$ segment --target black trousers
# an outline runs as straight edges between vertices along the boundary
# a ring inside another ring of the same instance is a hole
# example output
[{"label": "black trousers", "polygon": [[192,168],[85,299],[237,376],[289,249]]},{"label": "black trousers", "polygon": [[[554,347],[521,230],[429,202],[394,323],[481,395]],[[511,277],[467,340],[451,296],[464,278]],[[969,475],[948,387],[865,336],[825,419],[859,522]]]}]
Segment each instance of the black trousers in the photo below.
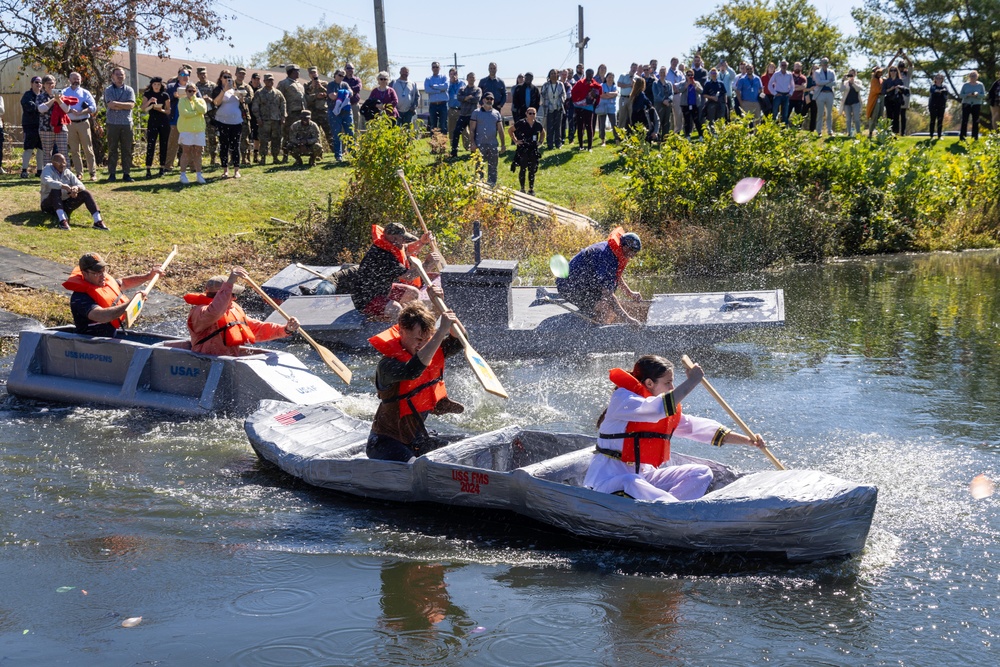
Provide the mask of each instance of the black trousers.
[{"label": "black trousers", "polygon": [[939,139],[942,137],[943,121],[945,111],[944,107],[939,109],[929,109],[930,119],[930,125],[929,134],[932,138],[935,133],[935,126],[937,129],[937,135]]},{"label": "black trousers", "polygon": [[233,124],[217,123],[216,127],[220,146],[220,160],[222,168],[227,169],[231,161],[233,168],[239,169],[241,156],[240,149],[240,139],[243,127],[242,123],[240,124]]},{"label": "black trousers", "polygon": [[965,140],[967,133],[967,124],[971,117],[972,128],[971,129],[973,139],[977,140],[979,136],[979,121],[981,110],[981,105],[977,104],[973,105],[962,104],[960,139]]},{"label": "black trousers", "polygon": [[52,190],[46,198],[41,202],[41,211],[57,216],[57,210],[62,209],[67,215],[81,206],[86,206],[89,213],[93,214],[99,212],[97,205],[90,192],[86,190],[82,190],[74,197],[62,199],[62,195],[61,190]]},{"label": "black trousers", "polygon": [[169,124],[152,125],[147,128],[147,140],[145,164],[148,170],[152,166],[154,154],[158,143],[159,149],[159,164],[161,168],[166,168],[166,157],[170,128]]}]

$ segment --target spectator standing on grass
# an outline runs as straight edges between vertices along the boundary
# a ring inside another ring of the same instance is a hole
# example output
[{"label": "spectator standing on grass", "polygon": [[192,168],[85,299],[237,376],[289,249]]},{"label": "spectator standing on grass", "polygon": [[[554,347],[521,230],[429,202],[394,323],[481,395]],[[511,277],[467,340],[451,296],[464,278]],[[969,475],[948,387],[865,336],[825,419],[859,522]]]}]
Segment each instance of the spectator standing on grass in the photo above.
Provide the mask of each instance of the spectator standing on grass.
[{"label": "spectator standing on grass", "polygon": [[902,82],[902,87],[901,89],[902,97],[900,117],[900,130],[899,135],[906,136],[907,115],[910,105],[911,91],[910,93],[911,79],[912,63],[903,51],[900,48],[899,76]]},{"label": "spectator standing on grass", "polygon": [[349,61],[345,63],[344,69],[345,73],[344,82],[348,84],[352,92],[350,100],[351,103],[354,125],[359,131],[364,128],[364,124],[360,114],[360,101],[363,84],[361,80],[354,75],[354,65]]},{"label": "spectator standing on grass", "polygon": [[[460,116],[461,103],[458,98],[458,94],[464,87],[458,76],[458,71],[454,68],[450,68],[448,81],[447,124],[447,136],[449,143]],[[463,146],[468,149],[468,137],[463,133]]]},{"label": "spectator standing on grass", "polygon": [[818,91],[818,87],[815,81],[815,74],[819,68],[818,64],[813,64],[807,78],[806,86],[804,90],[803,103],[803,114],[806,118],[804,124],[808,131],[813,132],[817,130],[817,120],[818,106],[816,98]]},{"label": "spectator standing on grass", "polygon": [[333,139],[328,120],[327,90],[329,82],[322,80],[319,75],[318,66],[310,66],[308,70],[309,79],[305,84],[305,106],[311,113],[312,122],[318,126],[331,148]]},{"label": "spectator standing on grass", "polygon": [[577,131],[580,151],[584,151],[583,140],[583,133],[586,129],[587,139],[587,151],[592,150],[595,115],[595,110],[602,91],[601,84],[594,79],[594,73],[593,69],[586,69],[584,78],[574,84],[572,91],[572,99],[577,120]]},{"label": "spectator standing on grass", "polygon": [[299,80],[299,67],[295,64],[287,64],[286,69],[286,78],[277,84],[277,90],[285,99],[286,116],[283,122],[282,131],[282,163],[287,163],[288,157],[288,152],[286,148],[291,125],[298,121],[301,112],[305,107],[305,86]]},{"label": "spectator standing on grass", "polygon": [[633,82],[638,66],[637,62],[632,62],[627,73],[623,73],[618,77],[617,84],[619,91],[618,101],[619,99],[617,122],[617,126],[624,128],[629,124],[630,114],[629,103]]},{"label": "spectator standing on grass", "polygon": [[6,172],[2,166],[3,150],[5,139],[3,119],[3,115],[5,112],[5,104],[1,95],[0,97],[0,174],[5,174]]},{"label": "spectator standing on grass", "polygon": [[725,87],[726,102],[725,107],[725,118],[727,122],[730,120],[730,111],[734,94],[734,84],[736,76],[734,71],[728,65],[727,61],[723,60],[719,63],[718,72],[718,79]]},{"label": "spectator standing on grass", "polygon": [[726,99],[726,89],[724,85],[718,78],[718,69],[712,68],[709,72],[709,79],[703,88],[704,106],[704,116],[708,123],[710,130],[714,131],[714,123],[725,118],[725,113],[727,104]]},{"label": "spectator standing on grass", "polygon": [[485,93],[482,98],[482,107],[473,112],[470,119],[470,130],[473,138],[470,144],[473,153],[479,151],[488,168],[487,182],[490,187],[495,187],[498,177],[498,163],[499,153],[505,151],[505,139],[501,114],[493,108],[494,98],[493,93]]},{"label": "spectator standing on grass", "polygon": [[573,106],[571,94],[573,85],[575,82],[572,78],[570,69],[562,70],[560,79],[563,84],[565,92],[565,97],[563,119],[563,128],[564,142],[572,145],[575,131],[575,107]]},{"label": "spectator standing on grass", "polygon": [[[251,149],[256,146],[253,141],[254,137],[251,109],[255,88],[245,80],[247,69],[241,66],[235,69],[234,90],[239,101],[239,106],[243,119],[243,126],[240,137],[239,148],[242,165],[251,165]],[[324,108],[324,120],[325,118],[325,105]]]},{"label": "spectator standing on grass", "polygon": [[[686,82],[686,78],[683,70],[679,68],[679,58],[673,57],[670,61],[670,66],[666,73],[665,80],[672,87],[671,106],[672,122],[668,124],[673,131],[678,134],[682,132],[683,124],[683,113],[681,109],[682,96],[681,93]],[[666,130],[663,130],[662,134],[666,134]]]},{"label": "spectator standing on grass", "polygon": [[116,66],[111,73],[112,84],[105,89],[103,98],[107,111],[105,128],[108,152],[109,183],[117,179],[116,171],[120,152],[123,182],[132,182],[131,171],[134,144],[132,114],[136,101],[135,91],[124,83],[124,70]]},{"label": "spectator standing on grass", "polygon": [[736,85],[736,93],[740,107],[744,113],[751,113],[757,121],[761,118],[761,112],[760,97],[762,90],[762,84],[761,80],[754,72],[753,66],[748,64],[746,73],[743,77],[739,79]]},{"label": "spectator standing on grass", "polygon": [[212,103],[215,108],[215,121],[220,147],[220,160],[223,170],[222,179],[230,178],[230,163],[234,169],[233,177],[241,178],[240,169],[241,162],[240,139],[243,127],[243,117],[232,74],[229,70],[223,69],[211,94]]},{"label": "spectator standing on grass", "polygon": [[484,98],[487,93],[492,93],[494,100],[493,108],[501,113],[504,106],[507,100],[507,91],[504,81],[496,77],[497,69],[497,63],[491,62],[488,67],[489,75],[485,78],[480,80],[478,84]]},{"label": "spectator standing on grass", "polygon": [[206,184],[202,172],[202,156],[206,141],[205,135],[207,104],[203,98],[198,97],[198,93],[196,85],[189,81],[185,88],[185,96],[178,101],[178,143],[182,150],[180,164],[180,182],[185,185],[189,183],[186,173],[187,168],[193,168],[196,172],[196,179],[199,184]]},{"label": "spectator standing on grass", "polygon": [[369,96],[369,100],[373,101],[378,112],[393,116],[394,119],[399,119],[398,102],[396,92],[389,84],[389,74],[385,71],[380,71],[377,76],[377,87],[370,92]]},{"label": "spectator standing on grass", "polygon": [[789,106],[790,110],[789,115],[793,114],[804,115],[804,103],[803,99],[808,80],[802,72],[803,67],[801,62],[794,62],[792,71],[793,91],[789,100]]},{"label": "spectator standing on grass", "polygon": [[62,91],[63,96],[76,98],[77,102],[71,104],[68,113],[68,117],[71,123],[68,127],[69,148],[77,175],[82,177],[85,157],[91,181],[97,181],[96,169],[97,165],[93,145],[90,126],[90,118],[97,115],[96,102],[92,94],[81,85],[82,77],[78,72],[71,72],[69,79],[70,85]]},{"label": "spectator standing on grass", "polygon": [[948,93],[947,89],[944,85],[944,74],[937,74],[934,77],[928,93],[928,109],[930,118],[929,135],[932,139],[937,127],[937,138],[941,140],[942,136],[943,120],[947,105],[948,97]]},{"label": "spectator standing on grass", "polygon": [[508,130],[512,142],[515,147],[515,153],[512,165],[512,171],[520,167],[519,175],[520,191],[525,193],[525,172],[528,172],[528,187],[527,194],[534,196],[534,182],[540,156],[539,148],[546,131],[536,119],[537,111],[534,107],[529,107],[525,112],[525,117],[512,125]]},{"label": "spectator standing on grass", "polygon": [[541,109],[545,118],[546,140],[548,149],[559,148],[563,145],[562,130],[562,122],[566,97],[566,90],[564,85],[559,79],[558,70],[550,69],[548,75],[548,80],[542,85],[540,93]]},{"label": "spectator standing on grass", "polygon": [[659,75],[652,83],[654,108],[657,114],[657,132],[661,139],[672,130],[674,86],[667,78],[668,73],[666,66],[662,66]]},{"label": "spectator standing on grass", "polygon": [[408,81],[409,69],[401,66],[399,76],[396,80],[392,82],[391,87],[395,92],[397,100],[396,107],[397,113],[397,121],[400,126],[404,126],[412,124],[413,118],[419,105],[419,92],[416,83]]},{"label": "spectator standing on grass", "polygon": [[861,131],[861,114],[860,91],[860,84],[857,80],[856,70],[852,67],[844,77],[841,86],[842,107],[841,110],[845,117],[847,129],[848,137],[852,138]]},{"label": "spectator standing on grass", "polygon": [[249,120],[250,132],[249,136],[251,140],[253,153],[252,160],[245,160],[251,164],[256,164],[259,160],[259,150],[260,146],[259,137],[259,129],[258,120],[254,111],[253,99],[263,86],[261,76],[258,72],[254,72],[251,77],[250,86],[252,93],[249,106]]},{"label": "spectator standing on grass", "polygon": [[619,140],[616,127],[617,127],[616,110],[619,93],[613,73],[609,72],[605,76],[602,85],[602,92],[596,109],[597,115],[597,125],[602,146],[606,145],[606,123],[610,123],[615,143]]},{"label": "spectator standing on grass", "polygon": [[350,101],[351,93],[350,87],[344,80],[344,71],[339,69],[335,71],[333,81],[328,84],[328,119],[333,137],[331,145],[336,161],[341,162],[343,158],[343,143],[339,137],[345,134],[353,137],[353,119]]},{"label": "spectator standing on grass", "polygon": [[159,176],[163,176],[166,168],[167,148],[170,131],[169,121],[171,112],[172,101],[166,91],[161,77],[152,77],[149,84],[142,95],[144,99],[140,110],[148,114],[146,140],[146,178],[152,178],[151,169],[157,146],[159,146]]},{"label": "spectator standing on grass", "polygon": [[56,152],[64,156],[68,155],[68,133],[67,129],[69,122],[67,114],[70,105],[63,99],[63,93],[55,88],[55,79],[50,75],[45,75],[42,79],[42,89],[36,99],[36,105],[39,115],[39,131],[43,155],[42,166],[51,162],[54,147]]},{"label": "spectator standing on grass", "polygon": [[274,87],[274,78],[270,72],[263,75],[264,86],[254,98],[253,103],[254,114],[258,120],[258,132],[260,139],[260,164],[265,165],[269,147],[272,157],[272,163],[277,163],[282,141],[282,129],[287,115],[285,98]]},{"label": "spectator standing on grass", "polygon": [[769,84],[771,79],[776,71],[776,65],[772,62],[768,62],[764,72],[761,76],[762,91],[761,106],[763,116],[773,116],[773,95],[770,91]]},{"label": "spectator standing on grass", "polygon": [[1000,130],[1000,78],[998,78],[992,85],[989,91],[988,96],[989,103],[991,110],[991,117],[994,131]]},{"label": "spectator standing on grass", "polygon": [[538,88],[533,82],[533,73],[526,72],[522,83],[516,87],[511,96],[512,112],[512,121],[516,122],[525,118],[526,112],[528,108],[533,108],[537,110],[540,106],[540,92]]},{"label": "spectator standing on grass", "polygon": [[478,109],[482,93],[481,89],[475,85],[475,72],[469,72],[466,77],[466,86],[457,93],[457,98],[460,103],[459,118],[451,135],[451,157],[457,157],[458,139],[460,135],[465,139],[467,138],[469,149],[473,147],[471,132],[466,132],[466,128],[470,126],[472,114]]},{"label": "spectator standing on grass", "polygon": [[449,80],[440,73],[440,63],[435,61],[431,64],[432,74],[424,80],[424,91],[427,96],[429,107],[428,132],[438,129],[442,135],[447,136],[448,124]]},{"label": "spectator standing on grass", "polygon": [[215,124],[216,108],[213,91],[216,87],[208,78],[207,68],[199,66],[196,70],[196,79],[195,83],[200,97],[205,100],[208,110],[205,117],[206,121],[205,137],[206,141],[205,148],[209,155],[210,161],[210,167],[215,167],[218,163],[217,159],[219,141],[217,129]]},{"label": "spectator standing on grass", "polygon": [[877,127],[879,119],[882,117],[885,103],[885,95],[883,87],[883,68],[876,66],[872,71],[867,100],[866,105],[866,110],[868,118],[868,138],[871,139],[874,131]]},{"label": "spectator standing on grass", "polygon": [[28,169],[32,155],[35,154],[35,174],[39,177],[46,160],[43,156],[41,138],[39,133],[40,127],[40,119],[37,105],[42,89],[42,79],[38,76],[32,76],[30,83],[30,87],[22,96],[20,100],[22,111],[23,146],[21,178],[28,178]]},{"label": "spectator standing on grass", "polygon": [[692,129],[696,128],[700,138],[703,138],[703,130],[699,108],[703,90],[702,86],[696,79],[693,71],[689,70],[685,73],[686,81],[682,88],[682,110],[684,121],[684,136],[690,140]]},{"label": "spectator standing on grass", "polygon": [[884,93],[884,102],[886,111],[888,116],[891,121],[893,133],[899,135],[901,129],[900,116],[902,112],[903,93],[902,92],[903,83],[897,66],[894,65],[889,67],[887,78],[882,83],[882,89]]},{"label": "spectator standing on grass", "polygon": [[833,111],[835,98],[834,89],[836,82],[836,74],[829,66],[829,58],[823,57],[820,62],[820,68],[814,75],[814,82],[817,87],[816,101],[818,109],[818,121],[816,129],[818,135],[822,136],[825,125],[828,136],[833,136]]},{"label": "spectator standing on grass", "polygon": [[791,106],[791,96],[794,91],[795,85],[793,74],[788,71],[788,64],[787,60],[780,60],[779,69],[772,74],[767,85],[772,101],[772,112],[774,119],[788,125]]},{"label": "spectator standing on grass", "polygon": [[960,141],[965,141],[967,133],[967,123],[971,119],[972,127],[971,131],[973,140],[978,140],[979,132],[979,120],[982,106],[986,100],[986,89],[978,79],[978,71],[972,71],[969,75],[969,80],[961,87],[960,96],[962,103]]},{"label": "spectator standing on grass", "polygon": [[647,142],[653,141],[654,131],[656,123],[655,112],[651,103],[645,93],[645,79],[638,77],[635,81],[631,95],[631,106],[632,114],[630,119],[629,128],[641,125],[645,128],[645,138]]},{"label": "spectator standing on grass", "polygon": [[186,86],[189,81],[190,71],[186,66],[182,66],[179,70],[176,78],[167,82],[166,90],[170,98],[171,105],[170,128],[167,151],[167,169],[172,169],[181,154],[181,149],[179,145],[179,133],[177,126],[179,115],[179,102],[186,94]]}]

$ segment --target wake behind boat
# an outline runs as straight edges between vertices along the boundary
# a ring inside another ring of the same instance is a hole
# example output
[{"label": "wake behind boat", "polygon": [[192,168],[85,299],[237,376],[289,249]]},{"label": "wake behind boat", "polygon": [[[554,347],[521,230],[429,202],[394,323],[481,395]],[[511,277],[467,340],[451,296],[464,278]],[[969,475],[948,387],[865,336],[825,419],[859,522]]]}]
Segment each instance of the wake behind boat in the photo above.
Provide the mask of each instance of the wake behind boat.
[{"label": "wake behind boat", "polygon": [[877,490],[874,486],[857,484],[818,471],[794,470],[743,473],[721,463],[673,453],[671,464],[700,463],[711,466],[715,478],[704,498],[674,503],[646,502],[592,491],[582,485],[597,439],[584,435],[543,432],[514,426],[467,438],[405,463],[371,460],[364,453],[370,424],[347,415],[333,405],[303,407],[280,401],[264,401],[244,424],[253,449],[264,460],[312,485],[362,497],[409,502],[423,501],[512,511],[580,536],[663,548],[721,552],[761,552],[782,556],[792,561],[807,561],[859,553],[864,547],[876,504]]}]

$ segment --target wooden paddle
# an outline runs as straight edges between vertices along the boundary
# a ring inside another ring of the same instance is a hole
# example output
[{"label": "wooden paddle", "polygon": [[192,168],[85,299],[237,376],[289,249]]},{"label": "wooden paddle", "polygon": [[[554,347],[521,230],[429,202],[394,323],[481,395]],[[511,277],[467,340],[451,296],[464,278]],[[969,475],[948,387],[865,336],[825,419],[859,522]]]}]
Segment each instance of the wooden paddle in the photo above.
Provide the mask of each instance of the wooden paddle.
[{"label": "wooden paddle", "polygon": [[[146,300],[159,278],[159,274],[155,274],[145,288],[133,296],[128,305],[124,314],[126,327],[131,327],[138,317],[142,310]],[[161,265],[161,270],[165,271],[168,265],[177,253],[177,245],[173,245],[173,249],[166,259]]]},{"label": "wooden paddle", "polygon": [[[298,332],[317,352],[326,365],[343,380],[346,384],[350,384],[353,375],[352,371],[327,348],[317,343],[307,332],[300,328]],[[248,277],[244,279],[264,300],[269,305],[283,317],[287,320],[291,319],[272,298],[268,295],[251,279]]]},{"label": "wooden paddle", "polygon": [[295,266],[300,269],[305,271],[330,283],[335,285],[338,284],[329,277],[321,273],[301,264],[302,263],[296,263]]},{"label": "wooden paddle", "polygon": [[[464,346],[466,359],[485,391],[506,399],[508,395],[497,377],[489,365],[477,351],[472,348],[462,327],[452,326],[451,335],[458,339]],[[441,298],[429,291],[431,283],[423,266],[419,259],[411,256],[410,261],[417,269],[422,279],[428,286],[428,291],[435,306],[441,314],[447,311],[447,307]]]},{"label": "wooden paddle", "polygon": [[[401,180],[411,202],[411,204],[420,223],[422,229],[425,234],[430,233],[426,225],[415,199],[404,173],[403,169],[399,169],[395,172]],[[442,262],[444,262],[443,256],[440,251],[435,239],[431,236],[431,246],[433,251],[442,257]]]},{"label": "wooden paddle", "polygon": [[[709,382],[706,378],[702,377],[702,383],[706,389],[740,427],[748,437],[753,438],[756,436],[749,427],[737,414]],[[785,470],[785,468],[777,458],[764,446],[762,450],[778,470]],[[682,355],[682,361],[686,368],[690,369],[694,366],[694,362],[686,355]]]}]

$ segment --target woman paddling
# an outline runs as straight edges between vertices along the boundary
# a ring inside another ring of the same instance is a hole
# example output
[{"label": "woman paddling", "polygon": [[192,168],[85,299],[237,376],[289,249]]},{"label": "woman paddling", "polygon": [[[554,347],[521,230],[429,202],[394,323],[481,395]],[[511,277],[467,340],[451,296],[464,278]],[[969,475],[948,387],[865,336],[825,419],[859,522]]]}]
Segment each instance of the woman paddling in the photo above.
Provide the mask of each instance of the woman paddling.
[{"label": "woman paddling", "polygon": [[678,387],[674,388],[674,367],[668,359],[654,355],[646,355],[638,359],[631,373],[617,368],[610,371],[610,379],[616,386],[608,407],[598,420],[599,436],[598,444],[584,481],[586,487],[605,493],[620,493],[637,500],[668,502],[698,499],[703,496],[714,478],[709,466],[699,464],[669,465],[671,437],[675,435],[717,446],[734,443],[763,447],[765,443],[758,434],[755,439],[733,432],[711,419],[682,414],[680,403],[701,381],[705,374],[697,364],[686,371],[687,377]]}]

